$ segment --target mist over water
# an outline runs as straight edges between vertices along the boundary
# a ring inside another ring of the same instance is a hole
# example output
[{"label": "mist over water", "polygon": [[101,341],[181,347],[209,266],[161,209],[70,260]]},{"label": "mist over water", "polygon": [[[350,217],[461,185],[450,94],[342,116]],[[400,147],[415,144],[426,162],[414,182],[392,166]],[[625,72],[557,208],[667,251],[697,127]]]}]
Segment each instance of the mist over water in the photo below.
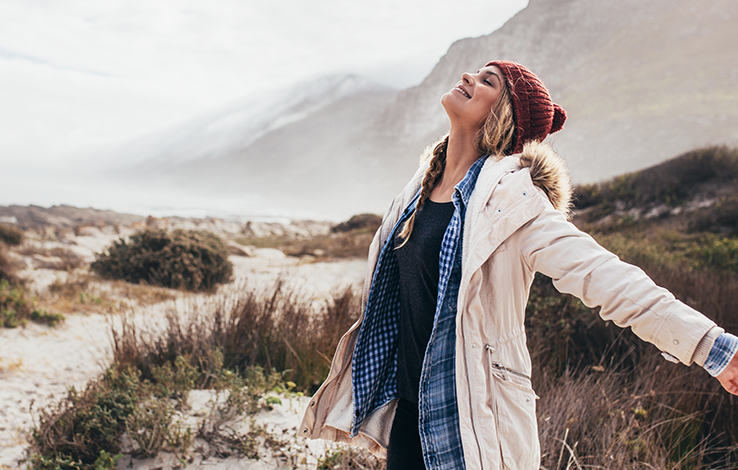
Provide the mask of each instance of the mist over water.
[{"label": "mist over water", "polygon": [[210,217],[241,221],[249,220],[285,222],[302,219],[327,220],[340,220],[339,216],[328,211],[306,211],[292,210],[271,202],[256,194],[236,197],[209,194],[185,188],[139,186],[108,180],[41,172],[31,176],[26,170],[3,173],[3,182],[0,186],[0,199],[3,205],[35,205],[45,207],[56,205],[67,205],[148,216],[161,217],[204,218]]}]

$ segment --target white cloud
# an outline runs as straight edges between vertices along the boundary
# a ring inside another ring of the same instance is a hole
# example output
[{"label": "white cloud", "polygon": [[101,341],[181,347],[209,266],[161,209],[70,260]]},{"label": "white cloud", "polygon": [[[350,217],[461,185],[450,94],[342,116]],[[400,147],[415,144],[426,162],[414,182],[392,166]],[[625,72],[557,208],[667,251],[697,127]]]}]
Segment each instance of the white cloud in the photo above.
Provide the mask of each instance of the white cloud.
[{"label": "white cloud", "polygon": [[210,108],[263,91],[282,87],[308,78],[332,72],[358,72],[401,88],[420,81],[455,39],[490,33],[526,4],[527,0],[489,1],[424,0],[353,2],[342,0],[211,0],[207,2],[191,0],[34,0],[4,0],[0,5],[0,108],[0,161],[17,166],[45,163],[95,146],[110,145],[187,119]]}]

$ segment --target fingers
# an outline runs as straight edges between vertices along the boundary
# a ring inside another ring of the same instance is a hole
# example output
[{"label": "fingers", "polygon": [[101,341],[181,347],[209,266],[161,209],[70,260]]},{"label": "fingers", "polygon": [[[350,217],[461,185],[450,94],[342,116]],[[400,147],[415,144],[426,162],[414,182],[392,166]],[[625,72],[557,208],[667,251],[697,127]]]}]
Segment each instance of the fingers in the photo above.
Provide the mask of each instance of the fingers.
[{"label": "fingers", "polygon": [[734,395],[738,395],[738,380],[734,377],[722,377],[722,373],[718,379],[721,384],[725,390]]}]

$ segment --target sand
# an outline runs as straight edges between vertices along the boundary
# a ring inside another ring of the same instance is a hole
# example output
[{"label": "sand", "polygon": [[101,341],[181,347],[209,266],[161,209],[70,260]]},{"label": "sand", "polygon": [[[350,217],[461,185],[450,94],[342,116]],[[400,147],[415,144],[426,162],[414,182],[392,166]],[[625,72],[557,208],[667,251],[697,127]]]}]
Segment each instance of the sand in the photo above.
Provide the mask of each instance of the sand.
[{"label": "sand", "polygon": [[[66,314],[66,321],[55,328],[31,323],[24,327],[13,329],[0,329],[0,462],[0,469],[19,468],[27,436],[33,425],[32,408],[36,410],[62,398],[71,386],[82,388],[90,380],[98,376],[110,362],[110,330],[111,314],[100,311],[84,314]],[[365,260],[345,260],[324,262],[286,257],[280,251],[271,249],[252,249],[252,257],[232,256],[236,280],[214,296],[193,296],[175,302],[215,301],[218,295],[227,295],[238,289],[248,288],[269,289],[279,277],[283,279],[287,288],[297,290],[307,298],[319,301],[347,286],[361,286],[367,266]],[[264,457],[258,460],[232,458],[202,460],[196,454],[186,468],[240,468],[263,469],[292,468],[315,468],[316,458],[324,454],[327,444],[320,441],[305,441],[294,436],[308,399],[307,397],[282,397],[283,405],[275,405],[271,411],[262,411],[257,417],[257,422],[280,440],[287,443],[281,451],[263,449]],[[90,229],[78,235],[68,231],[61,240],[52,242],[41,240],[31,241],[45,246],[64,245],[89,262],[99,250],[121,235],[121,231]],[[42,291],[57,278],[66,276],[65,272],[35,267],[32,259],[27,256],[22,259],[27,267],[22,273],[35,291]],[[155,459],[133,460],[128,456],[118,462],[118,468],[139,468],[143,469],[176,468],[182,465],[173,454],[162,453]],[[171,300],[164,303],[138,307],[134,314],[147,317],[161,315],[164,310],[173,306]],[[209,391],[194,391],[191,401],[202,405],[212,398]],[[193,426],[197,419],[190,416]]]}]

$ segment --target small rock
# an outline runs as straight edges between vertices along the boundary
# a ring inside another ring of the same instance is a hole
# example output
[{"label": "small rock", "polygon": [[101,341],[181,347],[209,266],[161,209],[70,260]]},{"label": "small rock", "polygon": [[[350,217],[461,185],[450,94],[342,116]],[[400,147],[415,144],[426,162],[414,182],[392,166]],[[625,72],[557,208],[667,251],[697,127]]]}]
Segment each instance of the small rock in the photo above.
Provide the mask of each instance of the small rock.
[{"label": "small rock", "polygon": [[252,248],[241,245],[233,241],[228,241],[228,251],[230,255],[249,257],[254,257],[255,254]]},{"label": "small rock", "polygon": [[46,256],[38,254],[34,254],[32,257],[32,264],[35,269],[42,269],[65,270],[65,263],[61,258],[53,256]]}]

